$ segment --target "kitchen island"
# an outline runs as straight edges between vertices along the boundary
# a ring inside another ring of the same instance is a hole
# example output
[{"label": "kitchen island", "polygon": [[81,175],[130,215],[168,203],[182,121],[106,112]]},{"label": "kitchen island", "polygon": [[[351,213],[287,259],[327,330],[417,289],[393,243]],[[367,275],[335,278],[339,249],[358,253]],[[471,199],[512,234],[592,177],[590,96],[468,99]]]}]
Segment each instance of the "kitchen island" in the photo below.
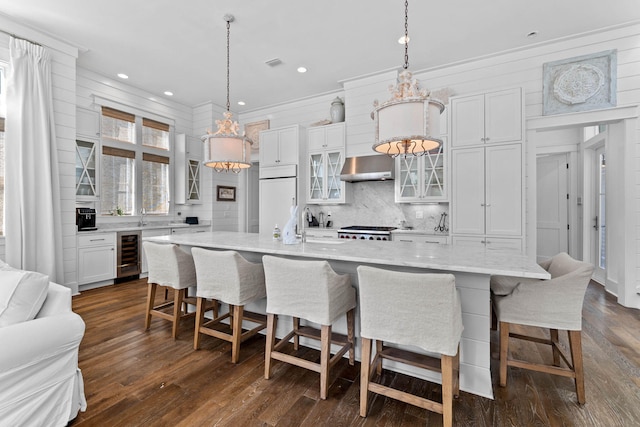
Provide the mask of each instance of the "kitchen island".
[{"label": "kitchen island", "polygon": [[[264,254],[301,259],[326,259],[336,272],[351,275],[353,285],[357,288],[357,266],[366,265],[398,271],[452,273],[456,278],[456,286],[460,290],[464,330],[461,342],[460,386],[462,390],[493,399],[490,366],[490,304],[489,277],[495,274],[526,278],[548,279],[549,274],[526,256],[518,253],[462,246],[399,242],[319,239],[315,240],[309,239],[304,243],[286,245],[267,236],[251,233],[225,232],[208,232],[195,234],[151,237],[143,239],[161,243],[173,243],[189,247],[199,247],[220,250],[236,250],[250,261],[259,262]],[[439,375],[389,363],[388,368],[440,383]],[[248,309],[265,312],[266,304],[262,300]],[[333,327],[336,332],[346,332],[346,324],[343,319]],[[356,358],[360,355],[358,338],[356,344]],[[356,338],[359,331],[358,314],[356,320]],[[285,333],[284,327],[276,333],[281,336]],[[304,345],[314,346],[313,341]],[[280,325],[287,322],[284,318]],[[381,310],[387,309],[381,304]]]}]

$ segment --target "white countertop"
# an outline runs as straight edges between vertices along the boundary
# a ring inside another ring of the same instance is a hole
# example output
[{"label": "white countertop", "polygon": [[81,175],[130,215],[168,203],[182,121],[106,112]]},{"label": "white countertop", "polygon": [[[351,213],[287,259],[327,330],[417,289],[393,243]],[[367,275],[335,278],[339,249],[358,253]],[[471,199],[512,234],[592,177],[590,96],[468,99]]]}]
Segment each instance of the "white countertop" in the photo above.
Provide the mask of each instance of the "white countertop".
[{"label": "white countertop", "polygon": [[138,231],[160,229],[188,228],[193,227],[211,227],[211,221],[202,221],[198,224],[189,225],[184,222],[169,222],[166,221],[162,222],[148,222],[145,226],[140,226],[137,222],[123,223],[117,223],[97,224],[97,230],[81,231],[77,231],[77,233],[82,235],[89,234],[126,231]]},{"label": "white countertop", "polygon": [[416,234],[433,236],[437,236],[448,237],[449,233],[447,232],[444,233],[440,232],[436,232],[432,229],[428,230],[428,229],[423,230],[413,229],[396,229],[391,231],[392,234],[409,234],[407,235]]},{"label": "white countertop", "polygon": [[549,274],[525,255],[518,252],[453,245],[431,245],[419,243],[384,241],[336,240],[310,239],[305,243],[286,245],[269,237],[253,233],[223,232],[206,232],[194,234],[149,237],[143,240],[159,242],[169,242],[189,246],[204,247],[280,255],[343,261],[357,263],[420,268],[450,272],[461,272],[545,279],[549,279]]}]

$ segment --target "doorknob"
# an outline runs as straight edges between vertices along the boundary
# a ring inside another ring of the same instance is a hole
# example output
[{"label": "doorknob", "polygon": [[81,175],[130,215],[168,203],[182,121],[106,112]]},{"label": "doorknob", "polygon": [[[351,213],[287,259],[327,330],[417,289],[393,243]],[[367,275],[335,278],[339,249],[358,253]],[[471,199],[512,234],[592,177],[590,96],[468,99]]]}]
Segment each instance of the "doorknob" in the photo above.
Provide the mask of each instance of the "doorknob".
[{"label": "doorknob", "polygon": [[595,216],[595,224],[593,226],[594,229],[597,230],[598,230],[599,226],[598,216]]}]

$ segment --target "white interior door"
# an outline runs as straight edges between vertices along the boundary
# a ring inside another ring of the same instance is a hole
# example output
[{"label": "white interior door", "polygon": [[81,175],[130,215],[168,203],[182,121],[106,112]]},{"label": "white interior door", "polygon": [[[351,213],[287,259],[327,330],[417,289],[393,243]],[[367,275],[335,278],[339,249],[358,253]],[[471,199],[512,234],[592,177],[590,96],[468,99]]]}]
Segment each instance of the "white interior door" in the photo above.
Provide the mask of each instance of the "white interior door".
[{"label": "white interior door", "polygon": [[537,235],[537,260],[541,261],[549,258],[560,252],[569,252],[568,237],[568,199],[569,189],[568,184],[567,153],[541,156],[537,158]]},{"label": "white interior door", "polygon": [[606,160],[605,147],[602,146],[595,149],[595,155],[594,176],[595,180],[594,193],[594,200],[595,204],[594,208],[595,216],[593,222],[593,227],[594,237],[592,240],[594,246],[592,251],[593,257],[592,262],[595,267],[594,274],[594,279],[603,284],[605,283],[606,271],[606,218],[605,214],[606,202]]}]

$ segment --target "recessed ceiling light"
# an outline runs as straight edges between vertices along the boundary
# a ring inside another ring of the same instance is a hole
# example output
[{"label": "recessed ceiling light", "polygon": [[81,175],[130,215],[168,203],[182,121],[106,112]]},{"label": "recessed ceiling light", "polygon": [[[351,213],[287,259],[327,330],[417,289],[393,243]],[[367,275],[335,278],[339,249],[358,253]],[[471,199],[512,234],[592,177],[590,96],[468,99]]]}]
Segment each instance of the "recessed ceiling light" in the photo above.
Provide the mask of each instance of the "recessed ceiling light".
[{"label": "recessed ceiling light", "polygon": [[128,79],[129,77],[129,76],[123,73],[118,73],[117,76],[122,79]]},{"label": "recessed ceiling light", "polygon": [[238,101],[238,105],[242,106],[246,105],[244,101]]},{"label": "recessed ceiling light", "polygon": [[533,39],[531,38],[536,38],[538,34],[538,31],[533,31],[529,32],[526,36],[528,38]]},{"label": "recessed ceiling light", "polygon": [[173,92],[169,91],[165,91],[164,94],[167,96],[173,96]]},{"label": "recessed ceiling light", "polygon": [[[404,35],[398,39],[398,43],[401,44],[405,44],[405,37]],[[406,39],[407,43],[408,42],[410,41],[410,37],[407,36]]]},{"label": "recessed ceiling light", "polygon": [[298,67],[297,70],[299,73],[305,73],[307,72],[307,68],[303,67]]}]

